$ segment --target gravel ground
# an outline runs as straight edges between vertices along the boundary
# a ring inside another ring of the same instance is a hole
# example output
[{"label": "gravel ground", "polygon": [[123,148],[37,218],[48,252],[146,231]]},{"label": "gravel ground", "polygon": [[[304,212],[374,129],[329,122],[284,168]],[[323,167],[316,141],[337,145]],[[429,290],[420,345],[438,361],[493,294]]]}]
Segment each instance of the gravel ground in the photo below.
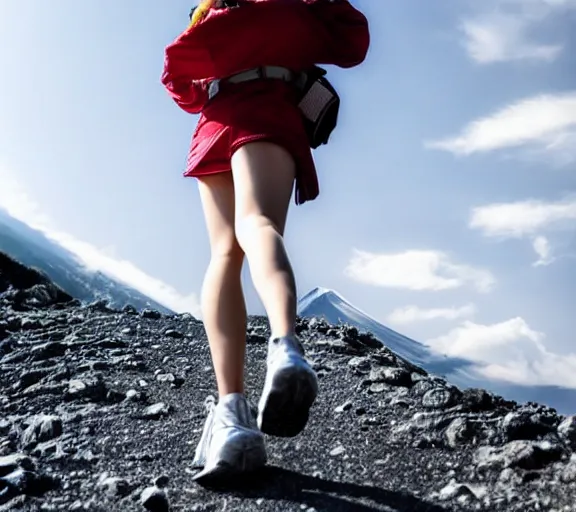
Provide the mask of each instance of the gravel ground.
[{"label": "gravel ground", "polygon": [[[397,357],[375,339],[346,326],[331,326],[317,319],[299,321],[299,333],[320,380],[320,393],[304,433],[292,439],[267,438],[269,464],[265,469],[220,489],[204,489],[191,480],[193,453],[205,419],[204,401],[216,391],[203,324],[188,315],[166,316],[152,310],[110,310],[104,302],[85,305],[73,300],[42,276],[0,255],[0,511],[245,511],[492,511],[576,511],[576,417],[559,416],[554,410],[538,404],[519,405],[482,390],[460,390]],[[265,318],[251,317],[248,328],[247,383],[249,400],[256,405],[264,378],[268,327]]]}]

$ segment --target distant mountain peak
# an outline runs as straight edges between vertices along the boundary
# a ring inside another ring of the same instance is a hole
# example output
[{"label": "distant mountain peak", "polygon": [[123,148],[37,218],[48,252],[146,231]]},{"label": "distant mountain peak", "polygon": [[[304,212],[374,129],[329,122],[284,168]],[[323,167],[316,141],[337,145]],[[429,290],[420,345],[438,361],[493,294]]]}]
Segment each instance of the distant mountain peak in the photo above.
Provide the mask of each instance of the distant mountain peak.
[{"label": "distant mountain peak", "polygon": [[301,298],[298,302],[298,310],[304,310],[310,305],[315,302],[319,300],[323,300],[348,303],[345,298],[336,291],[332,289],[324,287],[315,287],[307,293],[301,297]]},{"label": "distant mountain peak", "polygon": [[415,364],[425,367],[429,371],[443,374],[447,368],[458,367],[465,363],[463,361],[449,360],[443,355],[435,352],[429,347],[395,331],[382,324],[344,298],[340,293],[333,289],[322,287],[315,287],[303,296],[298,302],[298,315],[305,318],[317,317],[322,318],[332,324],[346,324],[354,326],[361,331],[370,332],[381,342],[396,353]]},{"label": "distant mountain peak", "polygon": [[330,293],[335,293],[335,291],[329,288],[321,287],[315,287],[307,293],[307,294],[303,297],[315,295],[313,296],[319,296]]},{"label": "distant mountain peak", "polygon": [[398,355],[432,373],[443,377],[452,383],[462,388],[485,388],[509,398],[523,402],[529,400],[545,403],[560,410],[572,409],[574,401],[574,390],[547,386],[524,386],[486,377],[476,371],[477,364],[467,359],[450,357],[437,353],[426,345],[409,338],[385,326],[349,302],[337,291],[324,287],[315,287],[298,300],[298,316],[305,318],[322,318],[332,325],[345,324],[356,327],[360,332],[370,332],[381,342]]}]

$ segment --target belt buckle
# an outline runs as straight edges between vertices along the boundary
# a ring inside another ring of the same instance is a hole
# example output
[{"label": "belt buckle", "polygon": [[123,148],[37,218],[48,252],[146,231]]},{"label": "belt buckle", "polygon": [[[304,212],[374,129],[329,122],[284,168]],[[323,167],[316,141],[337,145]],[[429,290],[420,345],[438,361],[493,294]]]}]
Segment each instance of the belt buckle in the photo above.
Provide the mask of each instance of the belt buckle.
[{"label": "belt buckle", "polygon": [[209,98],[211,99],[216,95],[219,93],[220,87],[220,80],[213,80],[209,85],[208,90]]}]

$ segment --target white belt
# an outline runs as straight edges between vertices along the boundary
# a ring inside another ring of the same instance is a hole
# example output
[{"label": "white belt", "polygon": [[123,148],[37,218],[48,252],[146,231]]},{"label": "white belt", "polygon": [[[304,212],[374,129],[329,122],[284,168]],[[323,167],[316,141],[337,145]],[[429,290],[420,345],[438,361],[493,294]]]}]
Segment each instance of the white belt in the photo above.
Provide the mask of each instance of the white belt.
[{"label": "white belt", "polygon": [[295,81],[300,78],[301,74],[298,74],[286,68],[278,66],[262,66],[264,67],[255,68],[247,70],[223,79],[217,79],[210,82],[208,86],[208,94],[210,100],[220,91],[220,83],[239,83],[259,79],[279,79],[288,82]]}]

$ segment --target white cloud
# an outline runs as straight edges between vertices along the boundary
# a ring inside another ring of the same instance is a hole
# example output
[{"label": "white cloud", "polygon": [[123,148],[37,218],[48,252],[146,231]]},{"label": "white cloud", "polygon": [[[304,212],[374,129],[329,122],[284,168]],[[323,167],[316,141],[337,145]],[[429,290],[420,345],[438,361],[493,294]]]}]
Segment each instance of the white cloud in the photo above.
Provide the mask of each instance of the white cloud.
[{"label": "white cloud", "polygon": [[554,260],[550,243],[546,237],[542,236],[538,236],[533,239],[532,245],[534,250],[538,256],[538,260],[533,263],[533,266],[546,266],[552,263]]},{"label": "white cloud", "polygon": [[502,357],[500,351],[508,349],[511,343],[524,339],[538,344],[544,335],[531,329],[523,318],[517,317],[507,321],[490,325],[483,325],[467,321],[460,326],[452,330],[446,335],[431,340],[427,343],[437,350],[452,357],[466,357],[478,362],[488,363],[493,361],[495,352],[498,352],[498,360]]},{"label": "white cloud", "polygon": [[469,224],[469,228],[481,230],[485,236],[511,238],[521,238],[529,235],[533,235],[545,229],[567,229],[576,227],[576,199],[551,202],[536,200],[529,200],[507,203],[496,203],[473,208]]},{"label": "white cloud", "polygon": [[482,64],[528,59],[551,61],[555,59],[562,49],[562,45],[539,44],[529,42],[526,32],[530,23],[525,19],[499,14],[485,16],[479,19],[466,21],[462,23],[461,29],[465,36],[465,47],[470,57],[475,61]]},{"label": "white cloud", "polygon": [[566,167],[576,162],[576,129],[559,130],[560,131],[546,140],[543,139],[541,143],[536,143],[531,145],[527,148],[523,149],[523,154],[518,155],[519,158],[529,161],[542,161],[558,168]]},{"label": "white cloud", "polygon": [[463,44],[470,58],[480,64],[527,60],[549,62],[555,59],[563,51],[563,45],[557,40],[557,34],[551,34],[547,39],[535,37],[534,33],[548,19],[556,19],[569,9],[576,7],[574,0],[486,0],[474,4],[478,11],[476,15],[464,20],[461,24],[460,29],[464,35]]},{"label": "white cloud", "polygon": [[476,307],[472,304],[468,304],[460,307],[437,308],[425,309],[412,305],[396,309],[388,315],[387,321],[394,324],[401,325],[424,321],[443,319],[441,320],[456,320],[473,316],[476,312]]},{"label": "white cloud", "polygon": [[33,228],[42,231],[45,235],[76,255],[83,264],[90,270],[98,270],[111,277],[130,286],[176,312],[189,312],[199,319],[200,309],[196,294],[184,295],[162,281],[147,274],[129,261],[114,256],[112,247],[102,250],[57,229],[49,217],[42,212],[40,206],[31,198],[13,172],[0,165],[0,204],[9,214]]},{"label": "white cloud", "polygon": [[498,203],[477,207],[472,210],[469,227],[480,230],[484,236],[505,239],[513,238],[518,239],[530,237],[532,241],[532,247],[538,256],[538,260],[532,265],[537,266],[547,266],[557,258],[552,257],[552,248],[549,237],[552,232],[576,231],[576,199],[565,199],[560,201],[552,202],[537,200],[528,200],[509,203]]},{"label": "white cloud", "polygon": [[559,164],[567,164],[576,160],[576,148],[571,144],[576,138],[576,90],[560,94],[546,94],[522,99],[487,116],[473,121],[466,126],[459,135],[435,141],[425,143],[427,148],[443,150],[459,155],[469,155],[475,153],[487,152],[509,148],[521,148],[540,155],[554,157]]},{"label": "white cloud", "polygon": [[489,325],[483,325],[467,321],[447,334],[427,342],[430,347],[437,351],[453,357],[461,357],[478,363],[477,371],[486,377],[493,379],[498,379],[522,385],[556,385],[576,388],[576,354],[558,354],[548,351],[544,343],[545,335],[532,329],[523,318],[517,317],[502,322]]},{"label": "white cloud", "polygon": [[359,282],[376,286],[414,290],[424,290],[435,291],[457,289],[469,284],[480,292],[489,292],[495,284],[495,279],[489,271],[474,267],[453,262],[446,253],[432,250],[411,250],[400,253],[377,254],[355,249],[352,257],[345,270],[347,276]]}]

